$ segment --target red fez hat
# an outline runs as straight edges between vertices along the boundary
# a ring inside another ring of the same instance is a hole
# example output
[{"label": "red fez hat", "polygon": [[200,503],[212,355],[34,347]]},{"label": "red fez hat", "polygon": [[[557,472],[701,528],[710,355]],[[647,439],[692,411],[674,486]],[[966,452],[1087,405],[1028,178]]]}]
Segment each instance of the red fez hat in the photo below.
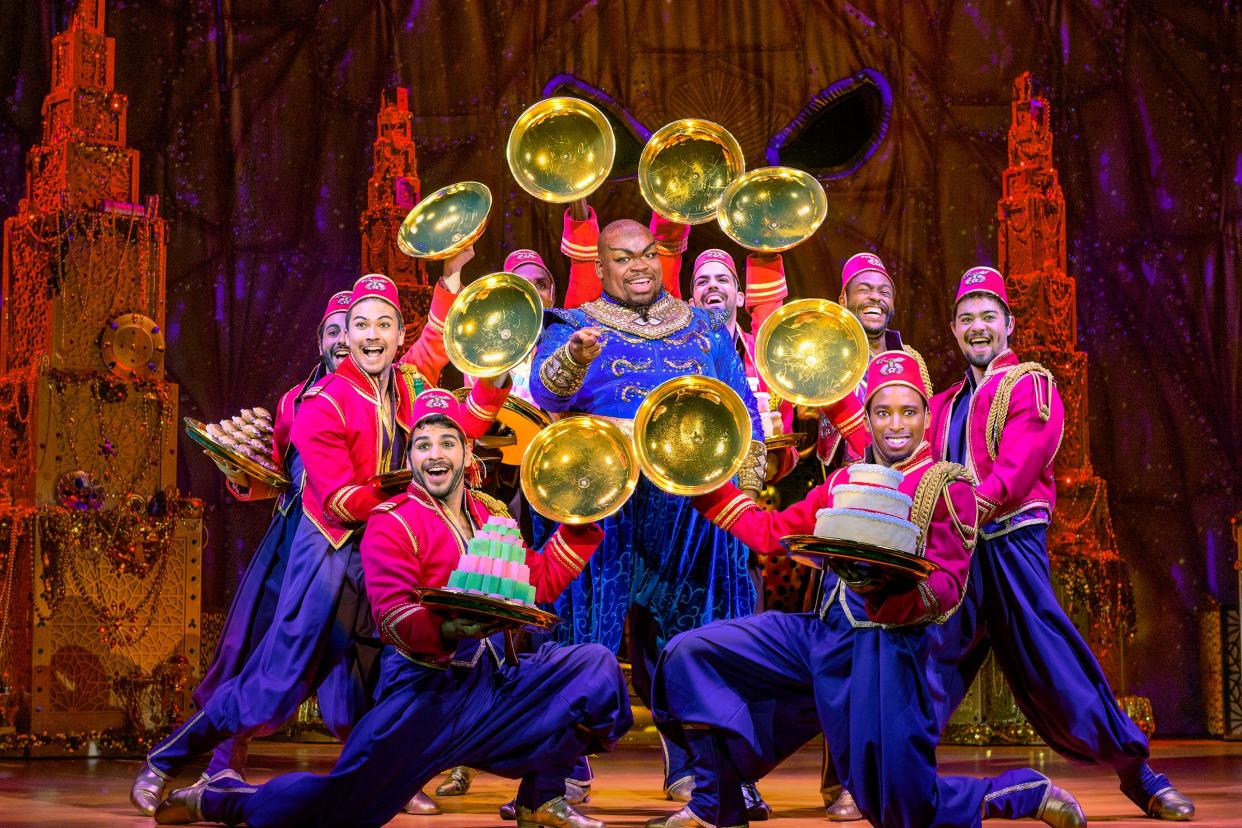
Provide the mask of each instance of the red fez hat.
[{"label": "red fez hat", "polygon": [[464,419],[461,404],[452,393],[443,389],[433,388],[424,391],[414,399],[412,411],[412,431],[418,427],[422,420],[435,415],[443,415],[452,421],[464,438],[466,433],[463,423]]},{"label": "red fez hat", "polygon": [[369,274],[358,279],[354,286],[349,307],[351,308],[356,304],[366,299],[374,298],[383,300],[391,305],[400,313],[400,304],[397,286],[390,278],[382,274]]},{"label": "red fez hat", "polygon": [[731,255],[720,249],[708,249],[700,253],[696,259],[693,266],[692,275],[696,274],[703,265],[714,262],[724,265],[733,275],[736,281],[738,275],[735,263]]},{"label": "red fez hat", "polygon": [[971,268],[964,273],[960,281],[955,301],[955,306],[965,295],[973,293],[983,293],[991,295],[1000,300],[1008,310],[1009,306],[1006,289],[1003,277],[998,271],[990,267],[980,266]]},{"label": "red fez hat", "polygon": [[913,388],[927,402],[928,393],[917,361],[909,354],[903,351],[885,351],[873,358],[867,369],[865,380],[867,391],[865,405],[882,388],[892,385],[903,385]]},{"label": "red fez hat", "polygon": [[329,300],[323,313],[319,327],[321,329],[327,321],[329,317],[335,313],[347,311],[351,303],[352,292],[347,290],[335,293]]},{"label": "red fez hat", "polygon": [[842,294],[843,296],[850,282],[858,276],[866,272],[875,272],[881,274],[892,281],[892,277],[886,269],[881,259],[873,253],[863,252],[852,255],[844,264],[842,270]]},{"label": "red fez hat", "polygon": [[528,249],[518,249],[509,253],[504,261],[503,270],[509,272],[516,272],[517,267],[523,265],[536,265],[551,277],[551,272],[538,252]]}]

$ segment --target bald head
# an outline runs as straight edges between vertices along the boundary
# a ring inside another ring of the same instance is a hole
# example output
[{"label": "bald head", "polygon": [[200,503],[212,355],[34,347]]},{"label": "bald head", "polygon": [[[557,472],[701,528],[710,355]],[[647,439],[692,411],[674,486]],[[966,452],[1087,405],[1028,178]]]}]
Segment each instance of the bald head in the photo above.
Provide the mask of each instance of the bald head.
[{"label": "bald head", "polygon": [[633,307],[644,307],[655,301],[661,289],[660,270],[655,238],[644,225],[629,219],[621,219],[608,224],[599,235],[596,269],[604,291],[613,298]]}]

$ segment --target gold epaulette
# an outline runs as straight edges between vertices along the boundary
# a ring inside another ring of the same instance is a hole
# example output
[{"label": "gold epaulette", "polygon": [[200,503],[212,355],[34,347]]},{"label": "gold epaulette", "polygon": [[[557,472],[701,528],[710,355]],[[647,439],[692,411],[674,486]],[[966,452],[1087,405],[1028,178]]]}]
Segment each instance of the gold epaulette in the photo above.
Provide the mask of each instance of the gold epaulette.
[{"label": "gold epaulette", "polygon": [[512,517],[506,505],[502,501],[483,492],[471,489],[471,494],[482,503],[492,515],[508,518]]},{"label": "gold epaulette", "polygon": [[312,398],[318,395],[322,389],[320,385],[314,385],[309,388],[301,395],[301,399],[303,400]]},{"label": "gold epaulette", "polygon": [[[1024,377],[1031,374],[1046,376],[1050,390],[1055,381],[1050,371],[1037,362],[1023,362],[1009,369],[1001,379],[989,409],[985,430],[986,445],[990,457],[993,461],[997,458],[1000,439],[1009,414],[1010,399],[1016,384]],[[1036,404],[1042,421],[1047,422],[1050,417],[1051,392],[1047,397],[1043,397],[1038,383],[1036,383]]]},{"label": "gold epaulette", "polygon": [[408,363],[397,363],[394,366],[405,382],[411,398],[414,398],[427,389],[434,386],[421,373],[416,366]]},{"label": "gold epaulette", "polygon": [[924,359],[919,352],[907,345],[903,345],[903,351],[912,357],[916,362],[929,399],[934,393],[933,387],[928,369]]},{"label": "gold epaulette", "polygon": [[391,511],[396,508],[398,504],[395,500],[389,500],[378,505],[372,509],[372,514],[384,513]]},{"label": "gold epaulette", "polygon": [[940,461],[933,464],[923,476],[914,494],[910,519],[919,529],[918,553],[923,555],[931,520],[934,514],[936,502],[943,495],[955,524],[968,543],[968,548],[973,545],[973,541],[977,528],[976,516],[971,516],[971,523],[969,527],[962,523],[956,514],[947,490],[950,483],[960,480],[973,486],[976,482],[969,470],[959,464],[946,461]]}]

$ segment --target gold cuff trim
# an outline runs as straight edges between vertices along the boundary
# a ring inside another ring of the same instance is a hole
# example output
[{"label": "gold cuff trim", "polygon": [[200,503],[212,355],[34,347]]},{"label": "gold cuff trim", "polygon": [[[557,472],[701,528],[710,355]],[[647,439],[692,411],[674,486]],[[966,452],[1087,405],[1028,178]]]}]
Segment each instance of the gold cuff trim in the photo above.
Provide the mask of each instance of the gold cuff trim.
[{"label": "gold cuff trim", "polygon": [[763,442],[752,440],[745,459],[738,473],[740,488],[757,492],[762,490],[765,478],[767,455],[766,446]]},{"label": "gold cuff trim", "polygon": [[540,368],[540,376],[546,388],[559,397],[567,398],[575,396],[581,388],[589,366],[581,366],[570,356],[567,343],[558,348],[544,362]]},{"label": "gold cuff trim", "polygon": [[757,506],[745,493],[739,493],[718,512],[713,521],[717,526],[726,531],[730,530],[743,514]]}]

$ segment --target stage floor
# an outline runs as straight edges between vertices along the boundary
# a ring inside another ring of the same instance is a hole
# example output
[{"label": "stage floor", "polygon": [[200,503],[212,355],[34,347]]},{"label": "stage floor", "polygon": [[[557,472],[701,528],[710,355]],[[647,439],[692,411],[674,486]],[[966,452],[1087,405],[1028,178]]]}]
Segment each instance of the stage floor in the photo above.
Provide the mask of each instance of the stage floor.
[{"label": "stage floor", "polygon": [[[152,822],[133,813],[127,801],[127,789],[139,764],[135,760],[69,759],[23,761],[0,758],[0,827],[9,828],[32,826],[149,826]],[[1198,808],[1196,826],[1218,828],[1242,825],[1242,744],[1207,740],[1159,740],[1152,745],[1156,768],[1165,772],[1195,800]],[[1102,771],[1074,768],[1044,748],[980,748],[948,747],[941,750],[942,767],[947,773],[976,774],[1026,765],[1039,769],[1080,798],[1091,822],[1150,828],[1155,823],[1140,816],[1133,805],[1118,792],[1115,776]],[[641,826],[645,820],[669,811],[673,805],[660,799],[660,749],[648,746],[627,745],[596,762],[596,788],[587,811],[613,826]],[[768,824],[776,828],[825,825],[818,797],[819,748],[809,746],[763,781],[760,788],[778,812]],[[391,824],[411,828],[477,828],[513,826],[497,818],[496,807],[513,795],[514,782],[480,773],[469,796],[441,799],[445,813],[435,817],[398,816]],[[251,753],[252,779],[297,769],[326,770],[338,752],[335,745],[260,742]]]}]

